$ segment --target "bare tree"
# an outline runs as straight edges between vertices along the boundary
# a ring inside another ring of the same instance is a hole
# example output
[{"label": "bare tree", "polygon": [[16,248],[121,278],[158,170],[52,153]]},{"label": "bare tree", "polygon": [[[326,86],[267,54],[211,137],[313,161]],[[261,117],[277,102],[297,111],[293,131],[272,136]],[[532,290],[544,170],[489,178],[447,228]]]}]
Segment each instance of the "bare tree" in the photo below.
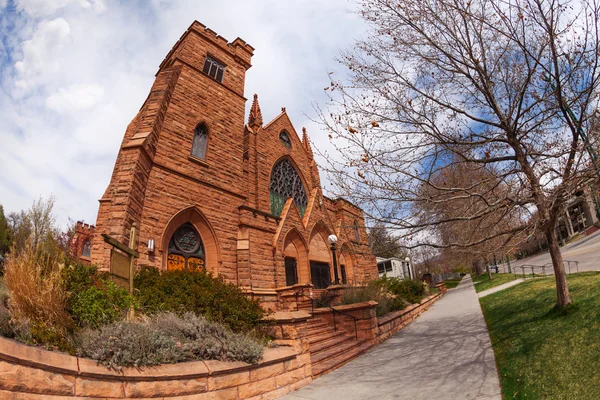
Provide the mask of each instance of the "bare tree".
[{"label": "bare tree", "polygon": [[[527,215],[537,212],[537,220],[546,235],[555,273],[559,308],[568,305],[571,301],[555,227],[567,196],[578,186],[596,175],[582,135],[590,128],[590,116],[598,106],[600,78],[599,62],[600,40],[598,21],[600,10],[597,0],[566,1],[546,0],[426,0],[411,2],[384,0],[364,0],[360,14],[371,27],[370,35],[341,56],[340,61],[350,69],[350,82],[334,81],[329,89],[332,100],[326,109],[321,109],[321,119],[341,157],[329,157],[326,167],[338,195],[347,196],[362,207],[370,218],[396,227],[412,240],[411,246],[462,247],[475,246],[496,238],[506,239],[524,228],[505,223],[489,236],[466,238],[457,235],[442,243],[432,229],[445,221],[413,215],[417,205],[423,201],[423,185],[450,194],[443,202],[473,198],[486,204],[462,215],[443,217],[447,221],[480,221],[500,215],[509,220],[527,220]],[[481,196],[479,186],[454,188],[438,186],[432,179],[442,168],[457,161],[483,165],[504,188],[491,196]]]},{"label": "bare tree", "polygon": [[394,258],[392,257],[403,259],[406,257],[406,248],[401,242],[398,237],[393,236],[383,223],[379,222],[368,229],[368,240],[370,248],[373,254],[378,257],[389,258]]}]

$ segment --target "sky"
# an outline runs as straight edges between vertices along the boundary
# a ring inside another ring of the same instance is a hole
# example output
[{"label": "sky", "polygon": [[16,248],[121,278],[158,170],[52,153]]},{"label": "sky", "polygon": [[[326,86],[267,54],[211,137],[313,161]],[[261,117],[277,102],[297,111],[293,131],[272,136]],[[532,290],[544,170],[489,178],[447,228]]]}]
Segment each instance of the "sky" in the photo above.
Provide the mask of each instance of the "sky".
[{"label": "sky", "polygon": [[127,1],[97,0],[0,0],[0,201],[6,214],[28,208],[39,197],[55,196],[55,215],[59,224],[65,227],[69,219],[95,223],[99,199],[108,185],[120,144],[127,125],[137,112],[148,94],[161,61],[193,21],[197,20],[230,41],[239,36],[255,48],[251,69],[247,72],[245,94],[248,99],[258,92],[265,125],[285,107],[297,131],[306,126],[313,146],[323,149],[330,145],[327,136],[312,119],[316,118],[313,103],[324,104],[326,100],[323,88],[329,85],[329,71],[339,78],[345,72],[334,59],[367,31],[356,12],[356,3],[348,0],[245,1],[241,0],[149,0]]}]

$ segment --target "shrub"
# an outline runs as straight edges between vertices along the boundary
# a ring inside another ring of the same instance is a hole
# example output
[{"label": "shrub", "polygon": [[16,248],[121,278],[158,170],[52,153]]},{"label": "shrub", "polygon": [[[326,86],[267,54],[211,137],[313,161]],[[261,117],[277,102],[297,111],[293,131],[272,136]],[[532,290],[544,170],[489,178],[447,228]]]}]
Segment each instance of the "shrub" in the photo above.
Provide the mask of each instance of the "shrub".
[{"label": "shrub", "polygon": [[9,311],[2,305],[0,305],[0,336],[9,337],[13,337],[14,335],[12,327],[10,323],[11,318],[10,315]]},{"label": "shrub", "polygon": [[404,299],[410,303],[419,303],[427,293],[427,288],[422,282],[410,280],[389,279],[390,281],[388,284],[388,290],[395,295]]},{"label": "shrub", "polygon": [[244,334],[236,334],[222,325],[208,321],[203,317],[188,313],[180,317],[173,313],[160,313],[152,317],[136,322],[119,322],[104,326],[97,330],[84,330],[79,336],[81,355],[89,357],[110,368],[117,369],[128,366],[138,367],[193,360],[204,360],[213,359],[225,361],[242,361],[252,363],[258,362],[262,356],[264,346]]},{"label": "shrub", "polygon": [[63,269],[62,273],[65,281],[68,294],[68,309],[78,326],[85,327],[97,328],[103,325],[115,322],[122,318],[133,303],[128,291],[118,286],[110,280],[107,273],[99,272],[97,267],[76,263]]},{"label": "shrub", "polygon": [[379,280],[377,280],[364,287],[349,287],[344,292],[341,299],[341,304],[351,304],[369,301],[376,301],[378,304],[376,310],[377,316],[382,316],[390,312],[402,309],[408,304],[404,299],[394,296],[388,291],[386,286],[380,284]]},{"label": "shrub", "polygon": [[135,275],[134,284],[138,303],[142,312],[151,315],[166,311],[173,312],[182,315],[187,312],[192,312],[197,315],[202,315],[212,321],[224,324],[235,332],[249,332],[262,324],[265,313],[258,301],[247,298],[237,286],[227,283],[204,272],[172,271],[161,273],[153,267],[144,267]]},{"label": "shrub", "polygon": [[83,327],[97,328],[103,325],[115,322],[124,317],[132,304],[131,298],[126,290],[116,285],[111,281],[107,281],[102,283],[99,287],[92,286],[79,293],[73,293],[70,301],[70,305],[74,319]]},{"label": "shrub", "polygon": [[4,283],[9,291],[9,312],[14,323],[30,327],[29,333],[33,342],[49,346],[68,347],[68,333],[73,327],[73,321],[66,309],[67,301],[67,295],[61,275],[57,257],[35,251],[30,244],[18,252],[13,250],[5,265]]}]

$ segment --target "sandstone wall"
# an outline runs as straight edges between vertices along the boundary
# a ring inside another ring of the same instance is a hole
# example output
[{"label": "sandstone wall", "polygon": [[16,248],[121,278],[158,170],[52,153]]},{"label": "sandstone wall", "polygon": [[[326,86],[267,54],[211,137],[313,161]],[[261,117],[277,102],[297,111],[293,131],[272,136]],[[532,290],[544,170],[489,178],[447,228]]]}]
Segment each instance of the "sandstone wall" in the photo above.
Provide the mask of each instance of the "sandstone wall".
[{"label": "sandstone wall", "polygon": [[0,399],[13,400],[121,399],[125,398],[148,399],[177,399],[181,400],[226,399],[236,400],[247,399],[275,399],[311,382],[310,354],[298,355],[292,347],[266,349],[263,360],[257,366],[239,362],[201,361],[134,369],[126,369],[121,373],[109,370],[88,359],[83,359],[20,344],[8,339],[0,338]]}]

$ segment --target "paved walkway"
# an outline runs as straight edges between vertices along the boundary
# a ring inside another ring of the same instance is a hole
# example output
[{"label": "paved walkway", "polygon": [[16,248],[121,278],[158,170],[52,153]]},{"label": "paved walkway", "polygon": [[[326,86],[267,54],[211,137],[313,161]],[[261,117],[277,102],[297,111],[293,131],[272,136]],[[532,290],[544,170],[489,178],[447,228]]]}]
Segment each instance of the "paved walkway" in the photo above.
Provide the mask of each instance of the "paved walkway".
[{"label": "paved walkway", "polygon": [[450,291],[421,316],[393,337],[337,370],[317,379],[309,385],[282,398],[288,400],[312,399],[319,400],[408,399],[412,400],[427,399],[472,399],[501,400],[497,370],[488,332],[471,278],[467,275],[455,290]]},{"label": "paved walkway", "polygon": [[480,298],[505,289],[516,285],[520,283],[525,281],[525,279],[521,278],[508,282],[478,293],[478,297]]}]

